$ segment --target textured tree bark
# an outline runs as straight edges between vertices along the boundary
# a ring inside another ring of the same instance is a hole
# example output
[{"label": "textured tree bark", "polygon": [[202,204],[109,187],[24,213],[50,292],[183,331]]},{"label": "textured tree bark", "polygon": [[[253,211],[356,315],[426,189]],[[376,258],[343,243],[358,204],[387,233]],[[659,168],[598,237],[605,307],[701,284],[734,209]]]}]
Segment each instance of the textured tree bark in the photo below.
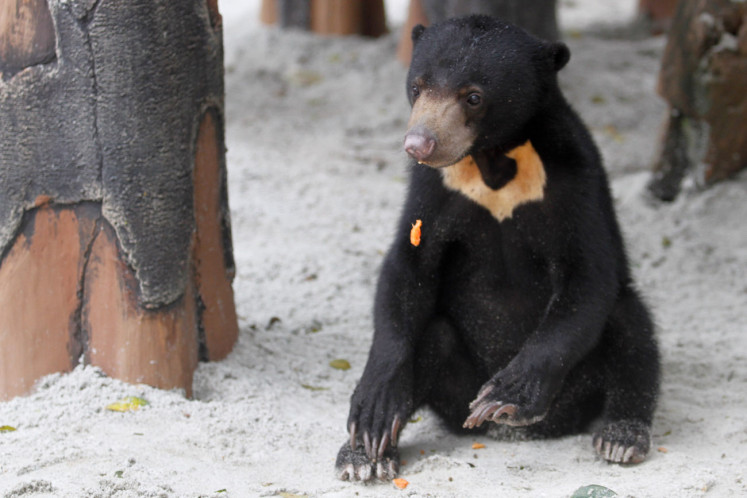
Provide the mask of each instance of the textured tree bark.
[{"label": "textured tree bark", "polygon": [[744,90],[747,86],[747,3],[728,0],[693,0],[680,2],[663,56],[658,91],[669,102],[671,110],[665,128],[661,154],[654,166],[654,172],[649,188],[654,195],[664,200],[673,200],[679,193],[682,179],[692,173],[697,184],[704,185],[727,178],[747,166],[747,136],[744,132],[744,124],[747,120],[747,95]]},{"label": "textured tree bark", "polygon": [[231,283],[234,273],[226,183],[223,125],[223,61],[221,20],[215,0],[177,2],[145,0],[7,0],[0,9],[0,286],[0,400],[28,392],[36,379],[49,373],[70,370],[80,362],[96,365],[112,376],[165,388],[182,388],[189,396],[196,361],[221,359],[230,352],[238,333]]},{"label": "textured tree bark", "polygon": [[537,36],[547,40],[558,40],[560,36],[557,23],[556,0],[411,0],[408,18],[403,29],[398,50],[398,58],[405,64],[409,64],[412,50],[410,35],[413,26],[417,24],[430,25],[450,18],[472,14],[485,14],[497,17],[522,27]]}]

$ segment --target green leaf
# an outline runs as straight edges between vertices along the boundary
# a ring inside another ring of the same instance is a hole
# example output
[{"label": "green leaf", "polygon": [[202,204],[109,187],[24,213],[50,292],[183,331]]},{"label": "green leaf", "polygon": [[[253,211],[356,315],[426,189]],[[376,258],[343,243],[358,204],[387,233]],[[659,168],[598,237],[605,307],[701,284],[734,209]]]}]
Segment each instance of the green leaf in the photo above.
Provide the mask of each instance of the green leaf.
[{"label": "green leaf", "polygon": [[106,409],[112,411],[122,412],[135,411],[141,407],[149,404],[145,399],[133,396],[129,396],[122,399],[114,403],[107,405]]},{"label": "green leaf", "polygon": [[330,361],[329,365],[333,368],[340,370],[349,370],[351,367],[350,363],[347,360],[343,359],[337,359]]},{"label": "green leaf", "polygon": [[600,485],[588,485],[582,487],[578,489],[572,494],[570,498],[609,498],[618,496],[617,493],[610,489]]}]

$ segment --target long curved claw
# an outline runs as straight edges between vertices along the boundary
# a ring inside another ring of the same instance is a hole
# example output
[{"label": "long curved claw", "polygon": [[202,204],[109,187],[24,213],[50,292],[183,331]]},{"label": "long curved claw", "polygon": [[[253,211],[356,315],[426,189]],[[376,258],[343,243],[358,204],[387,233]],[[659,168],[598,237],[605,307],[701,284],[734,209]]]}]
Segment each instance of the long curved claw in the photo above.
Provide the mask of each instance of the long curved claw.
[{"label": "long curved claw", "polygon": [[378,450],[380,442],[378,438],[379,437],[374,437],[371,444],[371,453],[369,456],[370,459],[375,462],[377,460],[378,456]]},{"label": "long curved claw", "polygon": [[382,438],[381,442],[378,447],[377,454],[377,460],[382,460],[384,455],[384,451],[385,451],[390,440],[390,436],[387,432]]},{"label": "long curved claw", "polygon": [[494,389],[494,387],[491,383],[490,385],[484,386],[478,393],[475,399],[471,402],[469,406],[470,410],[474,410],[477,406],[483,402],[484,398],[488,396]]},{"label": "long curved claw", "polygon": [[401,428],[402,424],[401,418],[399,416],[395,416],[394,420],[392,424],[391,433],[391,443],[392,447],[397,447],[398,441],[399,432]]},{"label": "long curved claw", "polygon": [[496,411],[501,407],[501,403],[489,403],[491,404],[477,405],[463,425],[463,427],[471,429],[475,427],[478,427]]},{"label": "long curved claw", "polygon": [[492,414],[491,419],[496,422],[501,422],[501,418],[505,416],[507,417],[511,417],[515,415],[517,411],[516,405],[510,404],[502,405],[499,409]]},{"label": "long curved claw", "polygon": [[371,460],[372,458],[372,448],[370,436],[367,430],[363,435],[363,440],[366,454]]},{"label": "long curved claw", "polygon": [[352,450],[355,451],[357,446],[357,426],[355,422],[351,422],[349,430],[350,436],[350,445]]}]

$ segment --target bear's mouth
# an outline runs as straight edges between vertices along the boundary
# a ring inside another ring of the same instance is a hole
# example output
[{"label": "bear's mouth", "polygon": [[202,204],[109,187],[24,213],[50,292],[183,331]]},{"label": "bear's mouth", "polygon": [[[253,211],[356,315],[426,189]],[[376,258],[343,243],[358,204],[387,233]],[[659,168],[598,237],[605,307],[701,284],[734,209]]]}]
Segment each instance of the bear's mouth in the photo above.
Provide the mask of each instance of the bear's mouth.
[{"label": "bear's mouth", "polygon": [[466,158],[472,155],[470,150],[468,150],[463,153],[452,160],[440,161],[435,162],[429,160],[423,161],[417,160],[418,164],[430,167],[434,169],[442,169],[450,167],[455,165],[461,162]]}]

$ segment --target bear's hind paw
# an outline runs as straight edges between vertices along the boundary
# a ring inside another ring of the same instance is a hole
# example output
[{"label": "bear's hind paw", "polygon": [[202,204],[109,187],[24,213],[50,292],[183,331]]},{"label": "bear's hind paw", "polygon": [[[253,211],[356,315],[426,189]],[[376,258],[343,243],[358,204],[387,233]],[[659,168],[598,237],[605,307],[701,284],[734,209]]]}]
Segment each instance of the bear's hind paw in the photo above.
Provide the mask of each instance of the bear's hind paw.
[{"label": "bear's hind paw", "polygon": [[376,478],[383,481],[392,479],[398,476],[399,468],[399,455],[396,448],[388,447],[383,453],[382,457],[374,461],[371,460],[366,453],[365,447],[361,444],[357,444],[354,450],[349,442],[346,442],[339,451],[336,463],[336,473],[338,478],[345,481],[370,481]]},{"label": "bear's hind paw", "polygon": [[651,446],[650,430],[647,424],[637,420],[621,420],[608,423],[594,435],[593,444],[597,454],[609,462],[623,464],[636,464],[641,462],[646,458]]}]

